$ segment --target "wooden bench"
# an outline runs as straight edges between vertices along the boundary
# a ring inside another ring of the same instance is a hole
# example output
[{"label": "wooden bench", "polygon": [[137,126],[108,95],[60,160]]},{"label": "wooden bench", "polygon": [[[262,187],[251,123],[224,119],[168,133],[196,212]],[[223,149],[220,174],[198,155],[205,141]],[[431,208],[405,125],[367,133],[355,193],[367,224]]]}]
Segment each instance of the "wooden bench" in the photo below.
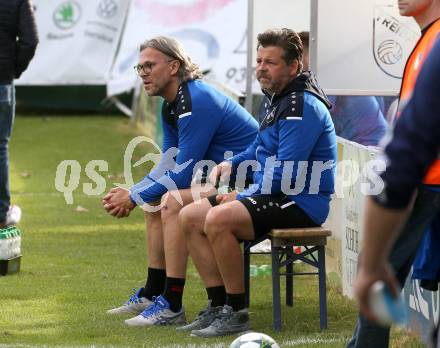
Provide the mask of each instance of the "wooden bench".
[{"label": "wooden bench", "polygon": [[[280,278],[282,275],[286,276],[286,305],[293,306],[293,276],[314,274],[318,275],[319,283],[320,325],[321,330],[327,328],[327,309],[325,255],[325,246],[327,242],[327,237],[331,236],[331,231],[322,227],[309,228],[273,229],[266,238],[271,238],[272,272],[273,312],[273,326],[275,331],[280,331],[282,326],[281,319],[280,288]],[[262,240],[251,241],[244,244],[244,259],[245,285],[247,300],[247,305],[249,305],[250,291],[249,271],[250,263],[250,248]],[[298,260],[316,268],[317,272],[293,272],[293,263]],[[293,246],[302,246],[304,250],[300,254],[293,253]],[[286,268],[285,273],[279,272],[282,267]]]}]

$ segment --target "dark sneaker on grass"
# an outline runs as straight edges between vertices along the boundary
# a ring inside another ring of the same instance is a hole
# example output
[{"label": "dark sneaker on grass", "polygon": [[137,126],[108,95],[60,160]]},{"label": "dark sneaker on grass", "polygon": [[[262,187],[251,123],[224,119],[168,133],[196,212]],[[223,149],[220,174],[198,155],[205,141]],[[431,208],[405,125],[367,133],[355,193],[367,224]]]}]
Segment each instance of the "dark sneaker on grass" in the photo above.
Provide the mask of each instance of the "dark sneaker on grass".
[{"label": "dark sneaker on grass", "polygon": [[127,302],[121,306],[107,311],[108,314],[124,314],[128,313],[133,314],[138,314],[145,310],[148,307],[154,303],[147,298],[141,296],[143,288],[137,289],[139,290],[133,289],[133,293]]},{"label": "dark sneaker on grass", "polygon": [[248,309],[244,309],[236,312],[233,311],[232,307],[225,305],[222,309],[218,317],[213,322],[210,326],[200,330],[194,330],[191,332],[191,336],[206,337],[213,337],[229,335],[235,334],[243,332],[250,330]]},{"label": "dark sneaker on grass", "polygon": [[207,307],[199,313],[193,322],[187,325],[178,327],[175,329],[178,331],[185,331],[200,330],[205,328],[211,325],[221,312],[223,306],[215,307],[211,307],[211,301],[209,301]]},{"label": "dark sneaker on grass", "polygon": [[169,325],[178,324],[182,325],[186,323],[185,314],[183,306],[179,312],[174,312],[170,310],[170,305],[166,299],[162,296],[159,296],[154,299],[154,303],[147,308],[140,314],[133,318],[125,320],[125,323],[130,326],[142,326],[165,325]]}]

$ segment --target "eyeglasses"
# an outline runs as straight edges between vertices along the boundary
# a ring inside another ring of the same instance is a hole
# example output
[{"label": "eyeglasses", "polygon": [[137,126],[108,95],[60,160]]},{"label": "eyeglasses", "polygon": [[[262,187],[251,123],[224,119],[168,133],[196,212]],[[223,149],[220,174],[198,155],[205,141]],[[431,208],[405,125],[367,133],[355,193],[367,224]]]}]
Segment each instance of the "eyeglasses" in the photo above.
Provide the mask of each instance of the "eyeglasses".
[{"label": "eyeglasses", "polygon": [[138,64],[134,66],[134,69],[138,75],[141,75],[141,73],[146,74],[151,73],[155,66],[161,63],[167,63],[172,61],[175,59],[171,59],[169,60],[158,62],[147,62],[143,64]]}]

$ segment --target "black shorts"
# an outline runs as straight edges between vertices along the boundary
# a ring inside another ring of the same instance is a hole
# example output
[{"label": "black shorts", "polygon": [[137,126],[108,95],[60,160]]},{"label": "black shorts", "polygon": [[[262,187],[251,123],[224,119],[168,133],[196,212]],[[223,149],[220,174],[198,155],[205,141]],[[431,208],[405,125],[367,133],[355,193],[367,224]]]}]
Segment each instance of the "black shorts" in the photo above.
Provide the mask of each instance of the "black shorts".
[{"label": "black shorts", "polygon": [[[255,195],[250,197],[242,198],[239,200],[247,209],[251,217],[254,229],[255,239],[256,239],[270,232],[271,229],[293,228],[304,227],[318,227],[319,225],[314,222],[295,202],[289,199],[286,195],[282,194],[283,195]],[[217,205],[216,197],[217,195],[206,197],[213,207]]]}]

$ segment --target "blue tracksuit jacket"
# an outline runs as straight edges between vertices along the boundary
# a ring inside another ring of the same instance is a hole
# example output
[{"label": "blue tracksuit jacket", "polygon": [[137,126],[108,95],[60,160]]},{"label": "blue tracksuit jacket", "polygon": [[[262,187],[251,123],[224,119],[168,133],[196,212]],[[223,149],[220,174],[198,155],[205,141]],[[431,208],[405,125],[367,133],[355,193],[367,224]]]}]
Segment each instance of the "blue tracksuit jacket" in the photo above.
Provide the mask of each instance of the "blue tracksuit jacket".
[{"label": "blue tracksuit jacket", "polygon": [[[218,163],[225,160],[225,152],[229,151],[233,154],[241,152],[254,140],[258,130],[258,123],[248,112],[237,103],[211,86],[199,80],[193,80],[184,83],[180,86],[176,98],[172,103],[164,102],[162,110],[163,142],[161,162],[140,182],[130,189],[131,199],[139,205],[158,201],[168,190],[189,188],[192,179],[195,166],[200,160],[208,160]],[[179,150],[177,154],[170,151],[166,157],[167,151],[174,148]]]},{"label": "blue tracksuit jacket", "polygon": [[[337,152],[335,129],[328,110],[331,106],[323,91],[319,87],[312,73],[304,72],[295,79],[278,95],[265,95],[259,110],[260,129],[257,138],[247,150],[230,159],[235,169],[239,171],[238,167],[242,161],[255,160],[260,164],[253,176],[254,185],[239,194],[237,199],[258,194],[277,194],[284,193],[308,214],[310,218],[318,224],[322,224],[328,216],[330,197],[334,190],[334,181]],[[321,172],[317,169],[321,166],[327,168]],[[283,173],[287,179],[282,181]],[[286,191],[290,188],[291,192]]]}]

